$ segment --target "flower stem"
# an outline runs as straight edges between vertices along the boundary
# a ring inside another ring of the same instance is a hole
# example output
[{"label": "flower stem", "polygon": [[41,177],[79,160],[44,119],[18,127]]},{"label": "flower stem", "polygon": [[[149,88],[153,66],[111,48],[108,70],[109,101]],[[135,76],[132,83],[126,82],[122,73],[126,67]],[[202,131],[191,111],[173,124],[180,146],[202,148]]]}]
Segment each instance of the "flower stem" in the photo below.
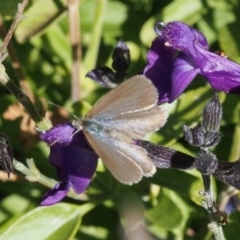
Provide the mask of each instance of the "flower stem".
[{"label": "flower stem", "polygon": [[28,96],[22,92],[20,88],[10,79],[5,71],[5,67],[1,64],[0,65],[0,83],[10,91],[23,106],[28,113],[32,119],[37,125],[39,130],[43,131],[48,129],[52,126],[50,121],[46,119],[41,117],[41,116],[38,112]]},{"label": "flower stem", "polygon": [[[8,37],[8,41],[7,48],[8,52],[11,62],[12,67],[14,70],[17,78],[19,82],[19,85],[23,92],[29,96],[31,100],[31,101],[35,102],[33,91],[32,91],[30,86],[26,79],[25,75],[22,69],[22,66],[19,60],[16,50],[15,50],[13,42]],[[0,34],[3,40],[9,33],[6,30],[3,22],[0,15]],[[3,51],[5,50],[4,48]],[[1,55],[1,50],[0,53]]]},{"label": "flower stem", "polygon": [[214,97],[206,104],[203,110],[201,124],[200,124],[194,128],[190,128],[184,125],[184,130],[185,138],[190,145],[200,147],[200,150],[195,159],[195,165],[197,170],[201,173],[203,181],[204,186],[204,190],[202,190],[198,193],[205,198],[202,202],[203,207],[208,211],[210,220],[208,227],[213,233],[215,237],[215,240],[225,240],[224,236],[222,226],[227,223],[227,214],[223,212],[216,206],[212,183],[211,179],[211,175],[215,173],[218,166],[218,159],[214,154],[209,151],[209,148],[216,146],[220,141],[222,135],[219,132],[220,125],[222,118],[222,107],[217,94],[215,93]]},{"label": "flower stem", "polygon": [[[23,2],[18,4],[18,9],[14,19],[13,23],[12,23],[7,35],[4,40],[2,45],[0,49],[0,55],[2,55],[6,48],[7,48],[8,44],[12,37],[14,31],[16,27],[21,20],[24,16],[23,17],[23,12],[29,1],[30,0],[23,0]],[[1,59],[1,63],[3,60],[5,59]]]},{"label": "flower stem", "polygon": [[211,176],[212,175],[202,175],[204,186],[205,191],[200,191],[199,194],[203,196],[205,198],[202,202],[203,207],[207,210],[209,214],[210,222],[208,225],[209,231],[210,229],[213,233],[215,238],[215,240],[225,240],[222,227],[219,223],[219,219],[222,215],[221,216],[222,212],[216,207],[214,194],[212,185]]}]

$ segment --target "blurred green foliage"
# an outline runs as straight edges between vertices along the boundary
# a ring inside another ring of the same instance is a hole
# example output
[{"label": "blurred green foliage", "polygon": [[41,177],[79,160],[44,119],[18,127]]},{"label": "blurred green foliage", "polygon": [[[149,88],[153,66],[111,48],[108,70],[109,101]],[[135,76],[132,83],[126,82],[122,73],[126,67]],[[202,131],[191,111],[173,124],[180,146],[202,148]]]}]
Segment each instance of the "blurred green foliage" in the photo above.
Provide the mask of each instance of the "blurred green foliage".
[{"label": "blurred green foliage", "polygon": [[[206,240],[212,237],[207,228],[208,214],[201,206],[201,198],[197,192],[203,188],[200,175],[196,171],[188,172],[173,170],[159,170],[153,178],[144,179],[134,186],[126,186],[119,183],[106,171],[100,165],[96,174],[87,191],[89,202],[78,201],[67,198],[61,203],[51,207],[39,207],[41,197],[48,189],[40,184],[28,182],[20,173],[15,181],[0,181],[0,239],[27,239],[31,240],[80,239],[88,240],[137,239],[150,240],[157,239],[175,240],[187,239]],[[86,72],[97,66],[107,65],[111,67],[111,53],[119,38],[123,38],[130,48],[132,63],[129,70],[130,75],[142,70],[146,64],[146,53],[156,35],[153,30],[153,26],[156,21],[168,22],[174,20],[182,21],[193,26],[203,32],[210,44],[211,51],[224,50],[231,60],[240,63],[240,36],[239,31],[240,19],[239,15],[240,5],[238,0],[177,0],[173,1],[161,0],[81,0],[79,14],[81,21],[81,39],[83,59],[81,65],[81,89],[79,89],[83,101],[73,108],[76,115],[83,115],[97,99],[107,91],[85,77]],[[70,92],[72,63],[66,0],[31,0],[25,11],[25,17],[16,28],[13,43],[27,81],[38,101],[50,101],[66,108],[72,108]],[[182,124],[194,125],[199,121],[203,107],[213,95],[214,91],[209,86],[201,77],[197,77],[180,98],[169,107],[170,116],[166,125],[159,131],[151,136],[152,141],[193,155],[199,150],[188,146],[183,139]],[[36,165],[43,174],[56,179],[55,170],[48,164],[47,157],[49,152],[45,144],[39,142],[35,133],[28,128],[23,131],[23,114],[18,114],[19,108],[11,108],[16,101],[2,86],[0,90],[1,112],[0,130],[8,135],[13,145],[15,158],[23,162],[28,158],[34,158]],[[238,159],[240,140],[238,136],[240,103],[238,96],[227,96],[221,92],[220,96],[224,112],[221,131],[224,136],[220,144],[213,150],[219,159],[232,161]],[[6,28],[10,26],[17,9],[17,0],[0,0],[0,12],[3,17]],[[239,223],[240,213],[234,213],[230,218],[230,223],[223,228],[227,239],[235,239],[240,233]],[[11,65],[11,59],[7,58],[4,63],[7,72],[12,80],[20,84]],[[219,182],[215,182],[215,190],[218,198],[226,186]],[[124,230],[128,231],[132,237],[124,237]],[[57,107],[49,106],[51,111],[58,112]],[[56,122],[63,121],[60,115]]]}]

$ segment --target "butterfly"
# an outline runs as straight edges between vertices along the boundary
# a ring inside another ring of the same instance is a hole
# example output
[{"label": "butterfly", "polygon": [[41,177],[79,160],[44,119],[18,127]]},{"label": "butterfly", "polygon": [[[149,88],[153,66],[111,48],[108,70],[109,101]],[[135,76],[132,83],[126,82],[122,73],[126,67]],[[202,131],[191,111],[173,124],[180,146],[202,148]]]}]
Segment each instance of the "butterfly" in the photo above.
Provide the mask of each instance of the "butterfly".
[{"label": "butterfly", "polygon": [[136,139],[141,139],[147,134],[157,129],[165,124],[168,115],[162,106],[157,105],[159,96],[157,90],[151,81],[142,75],[136,75],[117,86],[102,97],[87,114],[85,117],[77,119],[72,122],[76,129],[82,130],[88,142],[96,153],[102,160],[105,165],[117,180],[125,184],[131,184],[139,182],[143,176],[148,177],[152,176],[156,171],[154,164],[144,148],[136,144]]}]

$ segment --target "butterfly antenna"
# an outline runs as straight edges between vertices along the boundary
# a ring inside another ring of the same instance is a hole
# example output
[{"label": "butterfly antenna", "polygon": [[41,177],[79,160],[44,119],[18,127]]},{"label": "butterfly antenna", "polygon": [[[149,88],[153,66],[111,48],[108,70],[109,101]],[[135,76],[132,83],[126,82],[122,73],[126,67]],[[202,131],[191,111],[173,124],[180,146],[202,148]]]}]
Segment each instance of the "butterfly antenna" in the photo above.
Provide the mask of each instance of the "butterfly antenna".
[{"label": "butterfly antenna", "polygon": [[[74,117],[76,120],[76,121],[73,122],[79,123],[80,122],[78,117],[75,115],[71,113],[65,108],[58,105],[54,103],[49,101],[49,104],[51,104],[64,110],[70,115]],[[69,137],[71,138],[72,137],[80,131],[81,131],[81,128],[76,128],[76,131]],[[55,145],[54,144],[58,141],[56,141],[54,142],[49,146]],[[75,126],[74,123],[73,125]]]},{"label": "butterfly antenna", "polygon": [[54,106],[64,110],[65,111],[71,116],[75,118],[76,119],[78,119],[78,117],[72,113],[71,113],[65,108],[52,102],[48,101],[48,103]]}]

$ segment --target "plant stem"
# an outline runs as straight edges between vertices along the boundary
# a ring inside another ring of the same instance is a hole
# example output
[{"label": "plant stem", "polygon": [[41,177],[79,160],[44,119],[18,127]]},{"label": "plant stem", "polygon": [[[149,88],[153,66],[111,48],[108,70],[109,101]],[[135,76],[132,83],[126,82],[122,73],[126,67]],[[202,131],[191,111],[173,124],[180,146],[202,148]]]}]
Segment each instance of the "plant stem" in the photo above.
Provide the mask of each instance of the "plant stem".
[{"label": "plant stem", "polygon": [[105,11],[107,4],[108,1],[106,0],[98,0],[96,4],[96,16],[93,22],[94,23],[93,26],[91,37],[91,41],[88,47],[88,51],[86,56],[84,60],[85,64],[85,67],[88,71],[94,68],[95,68],[96,63],[97,59],[100,42],[102,35],[102,30],[104,21]]},{"label": "plant stem", "polygon": [[[2,55],[5,50],[6,49],[9,42],[12,37],[12,35],[16,27],[23,17],[23,12],[25,8],[28,3],[29,0],[22,0],[24,1],[20,4],[18,4],[18,9],[14,19],[13,23],[12,23],[7,35],[6,36],[3,42],[3,44],[0,49],[0,55]],[[3,60],[2,58],[2,60],[1,63]]]},{"label": "plant stem", "polygon": [[11,80],[10,79],[5,71],[5,67],[1,64],[0,65],[0,83],[8,89],[16,98],[23,106],[33,120],[37,125],[38,129],[42,131],[49,129],[52,126],[50,121],[46,119],[41,117],[41,116],[38,112],[28,96],[22,92],[20,88]]},{"label": "plant stem", "polygon": [[[25,76],[22,70],[22,67],[17,54],[15,50],[13,42],[9,39],[9,41],[7,47],[8,53],[11,60],[11,64],[13,69],[14,69],[16,75],[19,82],[19,84],[23,92],[28,95],[31,100],[31,101],[35,102],[34,95],[31,89],[29,84],[26,80]],[[0,16],[0,34],[3,40],[8,34],[3,23]]]},{"label": "plant stem", "polygon": [[215,202],[211,178],[211,175],[202,175],[204,186],[205,191],[201,191],[198,193],[206,198],[202,201],[202,203],[203,207],[208,211],[210,220],[210,224],[208,224],[208,228],[213,232],[215,239],[216,240],[225,240],[222,227],[219,223],[219,213],[223,213],[217,209]]},{"label": "plant stem", "polygon": [[81,54],[80,33],[80,26],[79,5],[79,0],[68,0],[69,23],[70,35],[70,39],[72,50],[72,63],[71,84],[71,97],[74,103],[80,100],[80,74],[81,58]]}]

